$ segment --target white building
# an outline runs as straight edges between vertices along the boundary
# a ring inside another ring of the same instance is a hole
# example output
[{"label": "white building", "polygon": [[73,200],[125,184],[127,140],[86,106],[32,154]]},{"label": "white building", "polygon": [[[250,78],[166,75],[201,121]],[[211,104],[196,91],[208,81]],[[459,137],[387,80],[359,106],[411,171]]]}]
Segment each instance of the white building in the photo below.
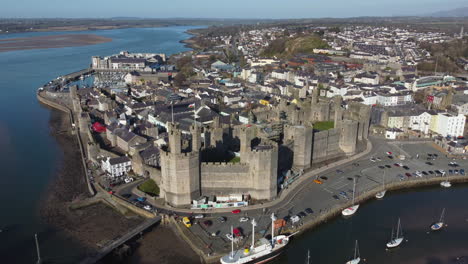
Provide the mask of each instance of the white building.
[{"label": "white building", "polygon": [[435,127],[434,128],[434,132],[435,132],[445,137],[448,136],[456,137],[463,136],[464,129],[466,118],[465,116],[460,114],[456,116],[448,113],[439,113],[437,117],[437,123]]},{"label": "white building", "polygon": [[130,171],[132,168],[131,160],[126,156],[120,156],[122,157],[113,158],[109,158],[109,157],[106,159],[101,161],[101,167],[103,171],[107,172],[108,175],[113,178],[118,177],[120,177],[126,175],[128,171]]},{"label": "white building", "polygon": [[418,130],[425,134],[429,132],[432,116],[429,112],[424,112],[419,115],[416,115],[410,116],[410,121],[409,123],[411,130]]}]

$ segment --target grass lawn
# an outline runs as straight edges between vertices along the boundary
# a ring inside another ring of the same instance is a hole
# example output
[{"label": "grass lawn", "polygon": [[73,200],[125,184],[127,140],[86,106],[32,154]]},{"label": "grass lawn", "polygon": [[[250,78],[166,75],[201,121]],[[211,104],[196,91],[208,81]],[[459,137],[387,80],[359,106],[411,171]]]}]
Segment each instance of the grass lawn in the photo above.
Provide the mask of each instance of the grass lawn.
[{"label": "grass lawn", "polygon": [[156,196],[159,195],[159,188],[153,179],[149,179],[147,180],[138,186],[138,189],[152,196]]},{"label": "grass lawn", "polygon": [[313,129],[316,130],[321,131],[328,130],[334,128],[334,122],[332,121],[325,121],[321,122],[317,122],[313,124]]},{"label": "grass lawn", "polygon": [[240,161],[240,157],[236,157],[232,158],[229,162],[234,163],[239,163]]}]

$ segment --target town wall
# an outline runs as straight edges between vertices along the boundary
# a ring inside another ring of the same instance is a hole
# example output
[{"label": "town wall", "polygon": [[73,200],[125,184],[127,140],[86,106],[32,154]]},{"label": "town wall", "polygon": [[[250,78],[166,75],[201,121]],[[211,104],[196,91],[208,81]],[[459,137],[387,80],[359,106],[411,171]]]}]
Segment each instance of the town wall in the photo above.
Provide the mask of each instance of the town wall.
[{"label": "town wall", "polygon": [[249,173],[249,165],[242,163],[201,163],[201,190],[203,195],[214,195],[238,193],[249,193],[252,185],[252,180]]}]

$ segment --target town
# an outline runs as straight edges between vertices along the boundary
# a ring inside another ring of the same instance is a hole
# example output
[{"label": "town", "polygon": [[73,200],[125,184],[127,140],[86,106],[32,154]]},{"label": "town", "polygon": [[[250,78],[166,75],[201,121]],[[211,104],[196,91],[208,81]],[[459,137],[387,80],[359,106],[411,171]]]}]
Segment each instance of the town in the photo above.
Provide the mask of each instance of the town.
[{"label": "town", "polygon": [[[423,168],[424,162],[444,164],[444,158],[455,157],[463,163],[468,152],[466,117],[468,113],[468,62],[467,37],[462,27],[457,34],[421,31],[413,29],[377,26],[352,26],[334,27],[264,25],[260,27],[243,27],[233,31],[221,28],[194,36],[193,50],[169,56],[158,53],[133,53],[125,51],[111,56],[92,56],[89,69],[59,77],[38,89],[38,99],[70,112],[73,128],[81,143],[88,184],[91,193],[104,193],[144,215],[178,215],[179,225],[193,231],[181,230],[192,243],[204,257],[218,260],[230,250],[229,242],[242,243],[242,228],[230,233],[227,226],[213,229],[214,221],[201,219],[211,214],[218,224],[249,221],[249,216],[263,215],[257,222],[268,230],[269,223],[292,234],[308,221],[299,219],[318,213],[323,214],[313,218],[316,223],[355,203],[354,195],[382,191],[380,170],[395,171],[389,186],[427,175],[425,181],[443,181],[446,171],[427,172]],[[380,166],[354,190],[351,177],[383,160],[395,160],[395,165]],[[429,142],[442,153],[440,159],[418,160],[431,151],[417,142]],[[346,181],[346,192],[333,187],[331,173],[339,175]],[[466,47],[457,58],[440,55],[441,44],[447,50]],[[419,169],[415,174],[395,172],[406,166]],[[453,181],[464,175],[464,170],[451,170]],[[299,205],[301,213],[290,215],[291,205]],[[303,206],[306,200],[315,200],[317,206]],[[268,216],[272,213],[284,217],[282,222]],[[414,148],[401,146],[401,142],[416,143]],[[250,234],[250,226],[244,226],[243,233]],[[228,213],[237,214],[234,219],[224,217]]]}]

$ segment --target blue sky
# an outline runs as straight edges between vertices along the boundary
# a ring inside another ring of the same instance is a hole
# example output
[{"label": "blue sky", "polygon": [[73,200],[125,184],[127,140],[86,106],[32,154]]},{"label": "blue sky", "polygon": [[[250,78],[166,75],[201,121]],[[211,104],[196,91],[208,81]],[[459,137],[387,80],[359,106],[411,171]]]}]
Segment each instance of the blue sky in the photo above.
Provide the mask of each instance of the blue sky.
[{"label": "blue sky", "polygon": [[461,7],[468,6],[468,2],[464,0],[330,0],[326,1],[322,0],[168,0],[164,1],[158,0],[1,0],[0,17],[67,17],[71,18],[88,17],[102,18],[122,16],[131,17],[147,17],[156,18],[179,17],[202,18],[302,18],[335,17],[378,16],[411,15],[424,14]]}]

